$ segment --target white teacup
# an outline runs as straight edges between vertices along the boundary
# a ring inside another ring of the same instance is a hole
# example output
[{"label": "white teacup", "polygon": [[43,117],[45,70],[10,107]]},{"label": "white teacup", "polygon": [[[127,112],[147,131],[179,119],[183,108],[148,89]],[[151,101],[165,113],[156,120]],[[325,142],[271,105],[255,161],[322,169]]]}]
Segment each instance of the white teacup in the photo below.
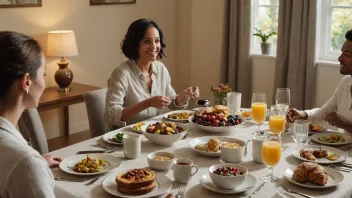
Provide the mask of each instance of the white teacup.
[{"label": "white teacup", "polygon": [[[185,158],[181,158],[174,160],[173,167],[173,175],[175,179],[176,182],[181,183],[188,183],[191,178],[198,170],[198,166],[193,164],[193,161]],[[192,168],[193,168],[197,169],[192,173]]]},{"label": "white teacup", "polygon": [[243,141],[238,139],[234,142],[240,145],[242,147],[233,148],[229,148],[224,146],[222,142],[220,145],[221,155],[221,160],[225,162],[232,163],[237,163],[241,162],[243,158],[247,153],[247,144]]},{"label": "white teacup", "polygon": [[262,145],[264,140],[264,136],[254,136],[252,139],[252,153],[253,161],[257,163],[261,163],[261,164],[265,162],[263,162],[262,153]]},{"label": "white teacup", "polygon": [[122,141],[123,143],[123,151],[126,158],[133,159],[137,158],[140,154],[141,150],[141,140],[140,135],[134,134],[124,134],[123,137]]}]

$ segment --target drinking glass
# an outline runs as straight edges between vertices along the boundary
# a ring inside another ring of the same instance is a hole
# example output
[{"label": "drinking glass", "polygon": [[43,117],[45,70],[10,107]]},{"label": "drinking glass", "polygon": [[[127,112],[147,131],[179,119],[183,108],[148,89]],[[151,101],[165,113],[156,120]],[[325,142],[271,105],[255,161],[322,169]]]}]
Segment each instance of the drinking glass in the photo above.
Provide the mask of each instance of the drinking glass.
[{"label": "drinking glass", "polygon": [[270,109],[269,127],[269,129],[271,132],[278,133],[282,133],[285,131],[286,119],[286,112],[284,109],[278,108],[275,106]]},{"label": "drinking glass", "polygon": [[293,126],[293,140],[300,145],[300,144],[304,144],[308,139],[309,126],[309,122],[305,120],[295,120]]},{"label": "drinking glass", "polygon": [[273,174],[273,167],[277,165],[279,163],[281,156],[282,151],[280,150],[282,149],[281,142],[281,134],[279,133],[274,133],[270,131],[267,131],[264,135],[264,139],[262,147],[262,156],[264,164],[269,168],[269,174],[262,177],[261,179],[265,181],[266,182],[278,182],[279,178],[275,177]]},{"label": "drinking glass", "polygon": [[262,134],[264,132],[260,131],[260,125],[265,121],[266,117],[267,110],[266,97],[265,93],[253,93],[252,97],[252,101],[251,108],[252,119],[257,125],[257,129],[256,133],[258,134]]},{"label": "drinking glass", "polygon": [[275,102],[276,100],[276,107],[279,109],[284,109],[285,111],[285,113],[287,113],[290,105],[290,89],[288,88],[277,88],[276,93]]}]

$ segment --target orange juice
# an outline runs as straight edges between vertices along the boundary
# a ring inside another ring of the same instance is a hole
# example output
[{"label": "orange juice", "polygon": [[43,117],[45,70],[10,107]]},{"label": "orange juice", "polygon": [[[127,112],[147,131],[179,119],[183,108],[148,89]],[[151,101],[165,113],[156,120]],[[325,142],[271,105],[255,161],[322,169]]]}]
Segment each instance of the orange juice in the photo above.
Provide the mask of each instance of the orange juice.
[{"label": "orange juice", "polygon": [[252,120],[258,124],[259,124],[264,122],[266,117],[267,107],[266,103],[262,103],[258,102],[259,103],[252,103],[251,109],[252,113]]},{"label": "orange juice", "polygon": [[279,142],[273,141],[267,141],[269,142],[264,142],[262,146],[262,157],[265,164],[272,167],[276,165],[280,161],[281,155],[281,145]]},{"label": "orange juice", "polygon": [[275,133],[284,132],[285,130],[285,123],[286,121],[284,116],[278,115],[273,115],[275,116],[270,116],[269,123],[269,127],[270,131],[274,132]]}]

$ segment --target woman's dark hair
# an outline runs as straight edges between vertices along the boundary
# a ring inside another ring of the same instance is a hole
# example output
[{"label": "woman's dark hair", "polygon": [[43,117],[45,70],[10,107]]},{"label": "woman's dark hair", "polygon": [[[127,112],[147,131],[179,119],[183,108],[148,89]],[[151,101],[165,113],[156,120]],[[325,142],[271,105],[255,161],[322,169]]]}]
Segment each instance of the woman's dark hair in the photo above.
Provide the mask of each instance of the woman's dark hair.
[{"label": "woman's dark hair", "polygon": [[352,30],[350,30],[346,32],[345,37],[346,39],[352,42]]},{"label": "woman's dark hair", "polygon": [[166,46],[164,42],[164,37],[163,33],[161,29],[155,22],[150,19],[143,19],[145,18],[134,21],[134,22],[130,25],[123,41],[122,40],[121,49],[125,56],[131,60],[133,59],[137,59],[139,55],[138,56],[138,51],[139,43],[144,37],[146,32],[149,27],[155,27],[158,31],[159,32],[161,48],[159,52],[157,58],[161,59],[165,56],[166,56],[164,52]]},{"label": "woman's dark hair", "polygon": [[37,41],[25,35],[15,32],[4,31],[0,31],[0,99],[2,99],[6,96],[8,92],[15,80],[22,77],[25,73],[29,73],[31,78],[36,78],[38,68],[41,66],[41,49]]}]

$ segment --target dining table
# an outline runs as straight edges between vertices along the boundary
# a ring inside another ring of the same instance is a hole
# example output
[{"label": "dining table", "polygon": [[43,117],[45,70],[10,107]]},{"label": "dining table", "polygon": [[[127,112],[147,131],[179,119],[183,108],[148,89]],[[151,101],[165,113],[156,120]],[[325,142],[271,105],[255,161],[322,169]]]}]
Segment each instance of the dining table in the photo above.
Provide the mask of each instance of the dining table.
[{"label": "dining table", "polygon": [[[269,172],[265,164],[255,163],[252,158],[252,145],[250,141],[248,144],[248,153],[239,164],[243,165],[248,169],[249,173],[255,177],[257,181],[254,187],[244,192],[237,194],[223,194],[211,191],[203,187],[200,183],[200,178],[204,175],[208,174],[209,167],[215,164],[223,163],[219,157],[210,157],[201,155],[194,151],[189,147],[189,143],[192,139],[207,136],[226,136],[236,138],[244,141],[251,140],[253,136],[253,132],[257,130],[257,125],[248,119],[246,122],[236,127],[233,131],[226,133],[208,133],[200,129],[192,123],[184,123],[188,126],[188,131],[191,135],[184,139],[179,140],[169,147],[164,147],[156,145],[141,135],[141,152],[138,158],[134,159],[126,159],[124,155],[122,146],[110,144],[104,141],[102,136],[97,137],[66,147],[48,153],[63,158],[76,155],[77,151],[99,149],[90,145],[99,143],[106,146],[113,147],[114,152],[105,154],[121,159],[121,163],[118,167],[102,175],[90,176],[77,176],[66,173],[57,166],[51,169],[55,177],[71,178],[84,180],[83,182],[55,181],[55,195],[60,198],[81,197],[90,198],[88,197],[96,198],[115,197],[104,190],[101,183],[110,175],[126,170],[143,168],[150,169],[147,162],[147,155],[156,151],[162,151],[174,153],[177,158],[187,158],[193,161],[199,168],[198,172],[192,176],[191,180],[187,183],[184,197],[189,198],[213,198],[220,197],[225,198],[248,197],[264,182],[260,178]],[[284,146],[280,161],[274,168],[274,176],[280,178],[279,182],[268,183],[252,197],[268,197],[272,198],[289,197],[299,197],[284,190],[282,185],[289,189],[296,191],[315,197],[325,197],[329,198],[352,197],[352,172],[341,172],[344,177],[343,181],[336,186],[322,189],[311,189],[295,185],[283,177],[285,170],[290,167],[296,166],[303,161],[290,154],[299,145],[293,141],[292,132],[284,132],[282,143]],[[171,180],[172,184],[171,189],[158,197],[164,197],[170,193],[176,195],[182,184],[177,183],[174,178],[172,169],[165,171],[154,171],[158,174],[163,174]],[[121,132],[133,132],[131,126],[127,126],[117,130]],[[163,115],[149,119],[152,121],[159,121],[163,120]],[[267,122],[261,125],[261,130],[268,130],[269,127]],[[100,177],[97,181],[90,185],[84,185],[96,177]],[[347,157],[345,162],[352,163],[351,157]]]}]

